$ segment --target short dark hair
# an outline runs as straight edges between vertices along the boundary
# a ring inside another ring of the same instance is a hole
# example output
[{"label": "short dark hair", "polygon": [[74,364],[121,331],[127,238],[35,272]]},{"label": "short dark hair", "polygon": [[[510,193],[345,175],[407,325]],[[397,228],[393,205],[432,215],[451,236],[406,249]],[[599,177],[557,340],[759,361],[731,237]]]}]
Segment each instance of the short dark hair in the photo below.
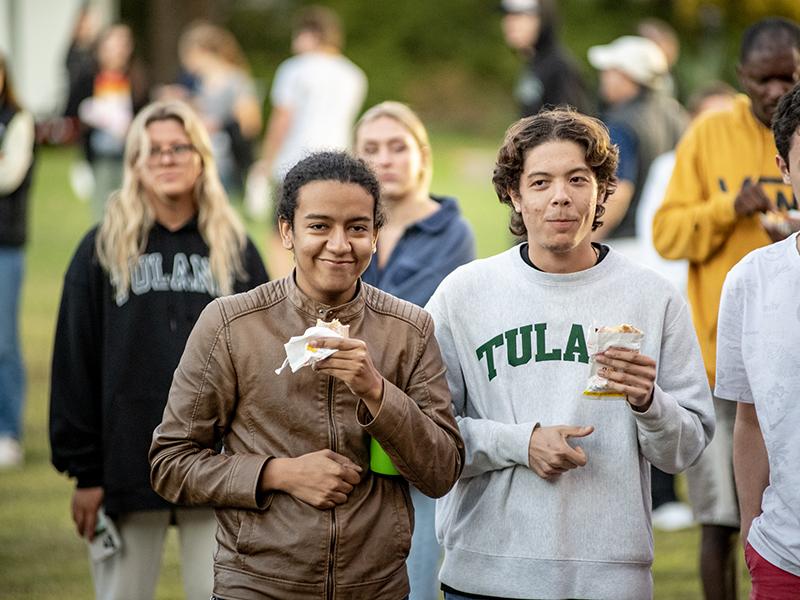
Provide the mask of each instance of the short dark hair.
[{"label": "short dark hair", "polygon": [[376,231],[383,226],[385,218],[380,197],[380,186],[376,176],[364,161],[345,152],[324,151],[311,154],[294,165],[285,176],[281,189],[277,213],[279,218],[285,220],[293,227],[299,192],[304,185],[316,181],[334,181],[359,185],[374,198],[373,218]]},{"label": "short dark hair", "polygon": [[754,51],[763,48],[769,44],[787,44],[794,48],[800,49],[800,26],[793,21],[778,17],[767,17],[749,26],[743,33],[741,42],[739,60],[740,64],[744,64]]},{"label": "short dark hair", "polygon": [[324,6],[309,6],[301,11],[295,18],[294,27],[295,35],[304,31],[308,31],[315,35],[320,42],[325,45],[332,46],[341,50],[344,44],[344,35],[340,19],[335,11],[328,7]]},{"label": "short dark hair", "polygon": [[773,117],[772,128],[776,145],[779,155],[783,158],[787,165],[789,164],[789,153],[791,146],[792,139],[800,125],[800,84],[797,84],[787,93],[782,97],[775,112]]},{"label": "short dark hair", "polygon": [[498,152],[492,180],[497,195],[501,203],[508,205],[512,209],[509,228],[513,235],[522,236],[526,234],[526,228],[521,215],[514,210],[509,190],[518,190],[526,154],[529,150],[547,142],[556,141],[573,141],[585,149],[585,158],[603,192],[598,201],[592,227],[593,231],[602,225],[601,218],[605,211],[603,204],[616,189],[617,179],[615,174],[619,155],[618,148],[611,143],[607,127],[599,120],[581,113],[571,108],[557,108],[550,110],[544,110],[533,116],[521,119],[510,126],[506,133],[503,144]]}]

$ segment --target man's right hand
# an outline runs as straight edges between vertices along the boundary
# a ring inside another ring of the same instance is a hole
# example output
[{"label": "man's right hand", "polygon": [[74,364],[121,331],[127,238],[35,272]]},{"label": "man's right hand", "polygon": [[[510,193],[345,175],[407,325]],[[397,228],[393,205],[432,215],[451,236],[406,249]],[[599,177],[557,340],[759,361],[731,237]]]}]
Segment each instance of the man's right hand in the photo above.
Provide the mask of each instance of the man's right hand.
[{"label": "man's right hand", "polygon": [[324,449],[294,458],[274,458],[268,461],[262,473],[260,484],[263,491],[276,490],[283,491],[316,508],[325,510],[346,502],[349,494],[361,479],[362,468],[348,458],[328,449]]},{"label": "man's right hand", "polygon": [[744,217],[749,216],[757,212],[765,212],[772,209],[772,204],[759,183],[753,183],[750,178],[746,178],[734,202],[734,208],[737,215]]},{"label": "man's right hand", "polygon": [[536,426],[530,437],[528,456],[530,468],[543,479],[553,480],[568,470],[586,465],[588,459],[581,447],[574,448],[567,443],[567,439],[571,437],[584,437],[590,435],[595,429],[591,426],[558,426],[544,427]]},{"label": "man's right hand", "polygon": [[90,487],[86,488],[76,488],[73,494],[72,501],[72,517],[76,527],[78,535],[85,538],[91,542],[94,538],[97,519],[97,514],[102,504],[104,497],[104,489],[101,487]]}]

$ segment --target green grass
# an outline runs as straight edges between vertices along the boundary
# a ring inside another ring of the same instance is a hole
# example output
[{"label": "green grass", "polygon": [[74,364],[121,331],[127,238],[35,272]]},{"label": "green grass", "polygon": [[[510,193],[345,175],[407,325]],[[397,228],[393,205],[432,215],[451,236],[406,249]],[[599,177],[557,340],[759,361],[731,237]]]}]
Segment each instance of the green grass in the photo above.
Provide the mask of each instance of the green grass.
[{"label": "green grass", "polygon": [[[0,597],[12,600],[86,599],[93,596],[84,543],[75,534],[68,511],[73,484],[50,466],[47,436],[49,369],[53,334],[63,274],[77,243],[89,226],[89,208],[73,196],[68,183],[68,167],[74,155],[70,149],[42,149],[33,192],[31,234],[27,257],[27,269],[23,298],[22,333],[28,376],[28,392],[25,419],[26,464],[22,470],[0,471]],[[434,192],[458,196],[464,212],[476,230],[479,256],[486,256],[507,248],[510,238],[506,226],[507,213],[494,196],[490,181],[494,153],[500,140],[483,141],[454,135],[438,134],[433,140],[435,155]],[[700,599],[696,562],[698,531],[694,529],[685,532],[656,535],[655,596],[659,600]],[[182,598],[175,534],[169,534],[157,596],[159,600]],[[263,248],[264,228],[250,223],[250,231],[255,241]],[[748,597],[743,588],[739,598]]]}]

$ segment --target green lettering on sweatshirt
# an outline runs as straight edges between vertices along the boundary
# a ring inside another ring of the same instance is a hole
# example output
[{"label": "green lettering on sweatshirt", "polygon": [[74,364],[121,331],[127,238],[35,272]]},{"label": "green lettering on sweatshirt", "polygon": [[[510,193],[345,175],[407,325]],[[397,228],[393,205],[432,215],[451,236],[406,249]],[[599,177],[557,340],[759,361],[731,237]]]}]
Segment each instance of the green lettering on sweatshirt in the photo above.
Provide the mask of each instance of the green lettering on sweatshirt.
[{"label": "green lettering on sweatshirt", "polygon": [[476,352],[479,362],[484,356],[486,360],[488,379],[490,381],[496,377],[497,373],[495,366],[493,350],[502,346],[503,344],[503,334],[500,334],[484,343],[484,344],[477,348]]},{"label": "green lettering on sweatshirt", "polygon": [[546,351],[546,335],[547,323],[538,323],[534,325],[536,333],[536,341],[537,349],[535,358],[536,362],[541,362],[561,360],[562,356],[561,349],[555,348],[549,352]]},{"label": "green lettering on sweatshirt", "polygon": [[564,352],[563,360],[572,362],[576,360],[582,363],[588,364],[589,358],[583,327],[579,324],[573,324],[571,328]]},{"label": "green lettering on sweatshirt", "polygon": [[[530,361],[532,357],[532,332],[533,328],[530,324],[517,329],[508,330],[504,333],[508,360],[508,364],[515,367],[523,365]],[[518,353],[517,342],[518,333],[522,339],[522,351],[521,355]]]},{"label": "green lettering on sweatshirt", "polygon": [[[488,381],[492,381],[498,374],[495,358],[495,350],[502,348],[505,344],[505,353],[500,353],[501,360],[504,355],[507,364],[512,367],[524,366],[532,361],[537,362],[558,361],[588,363],[589,359],[588,349],[583,326],[579,324],[572,324],[563,352],[558,346],[548,350],[547,329],[547,323],[537,323],[508,330],[488,340],[476,349],[476,354],[479,362],[485,357]],[[536,353],[532,353],[532,341],[535,330],[536,338]]]}]

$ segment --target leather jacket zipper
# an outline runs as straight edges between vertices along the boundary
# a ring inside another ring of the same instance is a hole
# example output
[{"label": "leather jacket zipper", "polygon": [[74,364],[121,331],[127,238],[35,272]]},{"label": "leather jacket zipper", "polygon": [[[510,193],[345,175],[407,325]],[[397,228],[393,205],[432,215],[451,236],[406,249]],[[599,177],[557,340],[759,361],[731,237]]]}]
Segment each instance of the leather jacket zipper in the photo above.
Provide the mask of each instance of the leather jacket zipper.
[{"label": "leather jacket zipper", "polygon": [[[328,600],[333,600],[334,594],[334,569],[336,536],[336,507],[331,508],[331,531],[328,561],[329,566],[327,575],[326,596]],[[329,376],[328,381],[327,393],[328,423],[331,446],[332,451],[337,452],[337,441],[336,432],[333,415],[333,396],[334,380],[332,376]]]}]

